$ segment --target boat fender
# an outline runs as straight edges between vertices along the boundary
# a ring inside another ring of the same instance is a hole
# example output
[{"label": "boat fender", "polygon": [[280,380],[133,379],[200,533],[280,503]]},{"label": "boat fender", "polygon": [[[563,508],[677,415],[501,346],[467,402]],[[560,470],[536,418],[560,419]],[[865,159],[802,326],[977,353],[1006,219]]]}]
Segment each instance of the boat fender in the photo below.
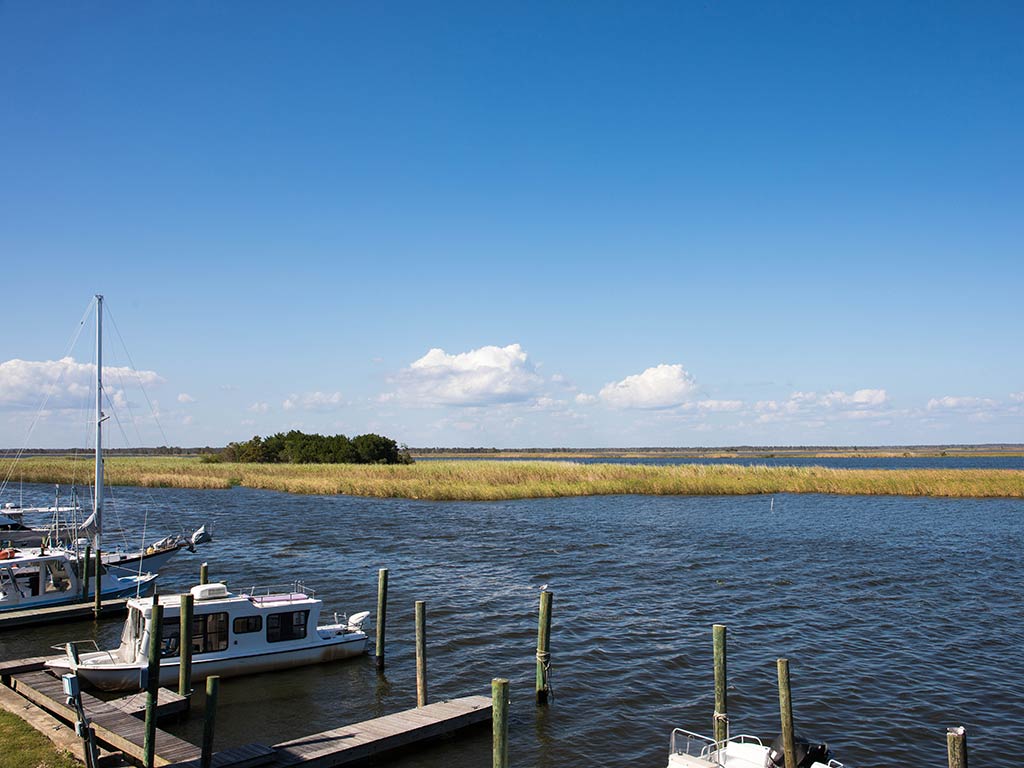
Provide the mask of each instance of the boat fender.
[{"label": "boat fender", "polygon": [[[797,768],[809,768],[815,763],[827,764],[833,754],[826,743],[813,743],[797,734],[794,734],[794,749]],[[786,765],[784,749],[783,737],[780,733],[775,739],[765,756],[764,768],[782,768]]]},{"label": "boat fender", "polygon": [[16,555],[16,550],[12,549],[5,549],[0,552],[0,560],[5,560],[14,558]]}]

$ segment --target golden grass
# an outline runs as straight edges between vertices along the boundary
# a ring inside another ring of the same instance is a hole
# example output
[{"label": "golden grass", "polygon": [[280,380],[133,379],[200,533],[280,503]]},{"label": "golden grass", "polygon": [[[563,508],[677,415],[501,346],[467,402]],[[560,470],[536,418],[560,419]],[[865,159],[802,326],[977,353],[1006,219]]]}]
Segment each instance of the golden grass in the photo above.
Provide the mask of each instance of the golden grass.
[{"label": "golden grass", "polygon": [[[112,458],[105,460],[108,482],[115,485],[213,489],[237,486],[304,494],[334,494],[440,500],[487,500],[616,494],[670,495],[723,495],[805,493],[963,497],[1001,497],[1024,498],[1024,470],[940,469],[870,470],[780,466],[698,465],[577,464],[568,462],[490,461],[433,461],[407,465],[290,465],[203,463],[193,458]],[[33,482],[84,482],[83,461],[69,458],[33,458],[20,461],[11,479]],[[0,465],[4,476],[11,467]]]}]

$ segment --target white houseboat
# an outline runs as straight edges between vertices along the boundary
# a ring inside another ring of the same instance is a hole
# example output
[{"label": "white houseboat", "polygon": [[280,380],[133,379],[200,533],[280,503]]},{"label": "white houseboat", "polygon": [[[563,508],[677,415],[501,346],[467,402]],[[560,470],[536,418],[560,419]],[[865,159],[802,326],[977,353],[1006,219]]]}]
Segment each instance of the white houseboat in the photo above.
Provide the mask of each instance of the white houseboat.
[{"label": "white houseboat", "polygon": [[[337,623],[317,626],[323,602],[299,583],[282,592],[231,594],[222,583],[193,586],[194,614],[192,625],[192,680],[215,675],[224,677],[258,673],[336,660],[365,653],[368,639],[360,626],[370,613],[362,612]],[[133,599],[128,602],[129,612],[118,647],[112,650],[80,653],[77,668],[78,675],[102,690],[139,690],[147,661],[152,625],[153,600]],[[179,673],[180,595],[160,595],[158,599],[163,608],[163,617],[160,670],[160,685],[171,685],[177,682]],[[62,658],[49,661],[46,665],[60,675],[70,670],[72,661]]]},{"label": "white houseboat", "polygon": [[[768,747],[756,736],[746,735],[728,736],[722,741],[717,742],[711,737],[678,728],[672,731],[668,768],[783,768],[785,764],[781,735]],[[794,747],[797,768],[843,768],[842,764],[832,758],[827,744],[810,742],[797,736]]]}]

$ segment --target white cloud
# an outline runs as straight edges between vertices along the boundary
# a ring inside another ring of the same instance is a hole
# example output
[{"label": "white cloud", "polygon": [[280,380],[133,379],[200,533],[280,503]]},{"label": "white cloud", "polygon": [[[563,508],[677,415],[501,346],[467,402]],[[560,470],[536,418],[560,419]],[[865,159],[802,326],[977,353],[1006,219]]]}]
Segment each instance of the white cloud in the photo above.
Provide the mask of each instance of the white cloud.
[{"label": "white cloud", "polygon": [[269,403],[260,401],[252,403],[247,409],[251,412],[258,413],[267,413],[270,407]]},{"label": "white cloud", "polygon": [[660,409],[674,407],[686,402],[696,387],[695,379],[679,365],[661,364],[647,369],[641,373],[629,376],[618,382],[609,383],[600,390],[599,397],[613,407],[622,408]]},{"label": "white cloud", "polygon": [[180,393],[177,397],[177,401],[184,404],[193,403],[195,402],[195,398],[190,395],[186,393]]},{"label": "white cloud", "polygon": [[830,406],[875,406],[883,404],[887,401],[887,394],[885,389],[860,389],[851,394],[839,391],[834,391],[822,396],[820,400],[823,405]]},{"label": "white cloud", "polygon": [[739,400],[720,400],[708,399],[697,402],[697,407],[701,410],[715,412],[733,412],[741,410],[743,406],[743,402]]},{"label": "white cloud", "polygon": [[575,396],[575,403],[582,405],[588,405],[593,403],[599,400],[597,396],[584,393],[580,393]]},{"label": "white cloud", "polygon": [[988,398],[975,397],[971,396],[947,396],[939,398],[934,398],[930,399],[927,405],[927,410],[978,410],[992,408],[997,405],[996,401]]},{"label": "white cloud", "polygon": [[329,411],[337,409],[345,405],[341,391],[328,393],[316,391],[299,395],[293,394],[283,401],[282,406],[287,412],[297,408],[314,411]]},{"label": "white cloud", "polygon": [[1016,402],[1024,402],[1024,391],[1009,394],[1010,399]]},{"label": "white cloud", "polygon": [[[46,397],[48,407],[56,409],[81,407],[88,402],[95,378],[95,365],[91,363],[79,363],[69,356],[55,361],[29,361],[14,359],[0,363],[0,405],[19,407],[38,407]],[[129,368],[105,366],[103,370],[104,376],[104,388],[106,395],[115,405],[122,406],[127,402],[127,395],[117,385],[156,386],[165,381],[154,371],[135,371]]]},{"label": "white cloud", "polygon": [[382,400],[398,399],[417,404],[436,404],[462,406],[476,406],[529,401],[541,396],[544,382],[520,344],[513,344],[503,347],[487,346],[457,354],[449,354],[439,348],[433,348],[396,376],[397,392],[383,395]]}]

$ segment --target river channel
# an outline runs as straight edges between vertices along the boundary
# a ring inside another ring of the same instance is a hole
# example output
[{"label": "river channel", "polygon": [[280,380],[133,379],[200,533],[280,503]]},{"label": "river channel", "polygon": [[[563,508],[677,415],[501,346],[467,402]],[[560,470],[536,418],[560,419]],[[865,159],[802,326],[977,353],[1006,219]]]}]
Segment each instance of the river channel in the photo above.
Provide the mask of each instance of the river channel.
[{"label": "river channel", "polygon": [[[427,602],[429,695],[431,700],[489,692],[493,676],[512,680],[511,757],[518,766],[664,766],[672,727],[710,732],[713,697],[711,624],[728,625],[731,730],[771,737],[779,730],[775,659],[789,657],[797,731],[828,742],[847,766],[945,765],[945,726],[967,725],[970,747],[989,766],[1012,766],[1024,731],[1024,500],[828,496],[654,497],[620,496],[466,503],[287,495],[239,488],[223,491],[114,489],[111,521],[137,532],[145,519],[149,540],[210,521],[216,538],[196,555],[180,554],[160,577],[164,593],[194,584],[201,560],[232,589],[298,579],[316,588],[327,613],[375,609],[377,568],[390,568],[386,677],[379,678],[370,658],[222,682],[217,748],[253,742],[274,743],[415,705],[413,601]],[[50,643],[90,637],[113,646],[120,629],[118,620],[0,633],[0,657],[42,654]],[[466,768],[490,764],[490,733],[485,730],[398,759],[398,768]],[[554,701],[539,711],[532,702],[538,590],[545,583],[554,594],[552,651]],[[192,741],[201,738],[201,719],[168,728]],[[26,485],[26,503],[48,501],[51,488]]]}]

